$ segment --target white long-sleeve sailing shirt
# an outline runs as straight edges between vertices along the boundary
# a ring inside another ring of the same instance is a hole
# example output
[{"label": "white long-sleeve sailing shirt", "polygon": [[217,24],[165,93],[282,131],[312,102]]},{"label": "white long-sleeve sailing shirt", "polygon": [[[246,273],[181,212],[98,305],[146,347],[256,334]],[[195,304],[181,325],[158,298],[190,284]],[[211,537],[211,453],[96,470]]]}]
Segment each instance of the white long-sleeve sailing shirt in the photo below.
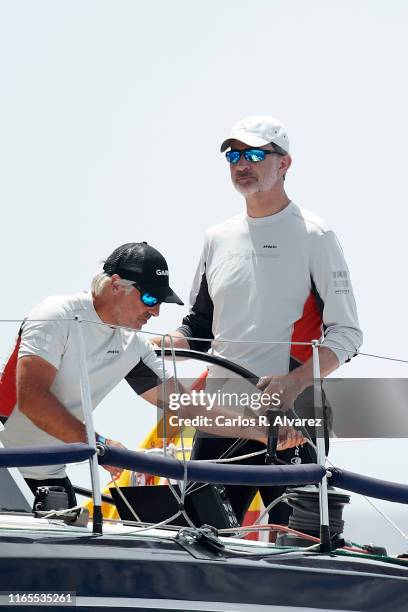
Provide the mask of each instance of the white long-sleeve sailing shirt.
[{"label": "white long-sleeve sailing shirt", "polygon": [[[285,209],[269,217],[254,218],[241,214],[211,228],[207,232],[201,258],[195,275],[190,298],[190,311],[179,330],[186,336],[213,339],[211,351],[244,366],[258,375],[284,375],[311,357],[311,347],[294,345],[288,343],[324,338],[323,345],[331,349],[342,363],[355,355],[362,342],[355,301],[345,258],[335,233],[318,217],[291,202]],[[191,348],[202,351],[209,350],[209,343],[190,341]],[[283,344],[269,344],[265,341],[279,342]]]}]

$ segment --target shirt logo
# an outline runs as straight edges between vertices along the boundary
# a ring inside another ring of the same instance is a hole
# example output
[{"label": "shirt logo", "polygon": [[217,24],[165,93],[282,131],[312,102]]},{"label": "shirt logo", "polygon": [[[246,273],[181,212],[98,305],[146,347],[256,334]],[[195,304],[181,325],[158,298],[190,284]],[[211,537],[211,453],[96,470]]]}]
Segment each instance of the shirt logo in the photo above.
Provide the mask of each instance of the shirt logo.
[{"label": "shirt logo", "polygon": [[337,270],[332,272],[333,282],[334,287],[336,288],[334,292],[336,294],[349,294],[349,285],[348,274],[347,270]]},{"label": "shirt logo", "polygon": [[118,350],[109,350],[108,349],[107,354],[118,354],[121,352]]},{"label": "shirt logo", "polygon": [[156,275],[160,275],[167,276],[169,275],[168,270],[163,270],[157,269],[156,271]]},{"label": "shirt logo", "polygon": [[267,248],[276,249],[277,247],[277,245],[273,244],[267,244],[263,245],[263,248]]}]

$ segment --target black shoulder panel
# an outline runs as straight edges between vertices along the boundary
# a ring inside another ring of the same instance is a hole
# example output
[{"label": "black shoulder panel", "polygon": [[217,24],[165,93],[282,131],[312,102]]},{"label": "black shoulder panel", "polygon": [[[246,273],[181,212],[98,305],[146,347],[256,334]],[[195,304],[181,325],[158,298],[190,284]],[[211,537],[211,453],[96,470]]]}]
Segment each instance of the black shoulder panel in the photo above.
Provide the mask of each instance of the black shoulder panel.
[{"label": "black shoulder panel", "polygon": [[138,364],[126,375],[125,379],[135,392],[139,395],[161,384],[161,380],[154,371],[149,368],[141,359]]},{"label": "black shoulder panel", "polygon": [[[199,338],[206,338],[211,339],[214,337],[212,332],[213,314],[213,303],[208,291],[208,287],[205,270],[202,276],[199,290],[194,303],[189,314],[183,318],[182,325],[177,330],[187,336]],[[202,352],[207,352],[211,346],[211,342],[194,341],[189,341],[190,349]]]}]

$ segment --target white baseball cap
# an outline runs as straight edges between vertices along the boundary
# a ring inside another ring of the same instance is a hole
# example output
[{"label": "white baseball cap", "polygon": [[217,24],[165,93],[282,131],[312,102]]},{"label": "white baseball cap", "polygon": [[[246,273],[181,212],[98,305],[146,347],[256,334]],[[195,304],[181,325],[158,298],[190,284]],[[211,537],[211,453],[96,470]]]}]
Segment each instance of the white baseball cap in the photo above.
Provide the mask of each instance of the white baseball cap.
[{"label": "white baseball cap", "polygon": [[242,119],[233,126],[231,135],[222,143],[220,151],[223,152],[231,146],[231,140],[238,140],[250,146],[257,147],[264,146],[270,143],[275,144],[283,149],[287,153],[289,153],[289,140],[285,128],[281,122],[271,116],[257,115],[252,115]]}]

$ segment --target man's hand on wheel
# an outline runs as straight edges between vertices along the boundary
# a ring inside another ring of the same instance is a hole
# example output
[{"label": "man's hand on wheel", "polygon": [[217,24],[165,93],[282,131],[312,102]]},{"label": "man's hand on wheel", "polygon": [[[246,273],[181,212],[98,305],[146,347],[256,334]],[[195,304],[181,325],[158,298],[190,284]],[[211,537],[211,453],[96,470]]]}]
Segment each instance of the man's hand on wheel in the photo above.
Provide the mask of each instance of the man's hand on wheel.
[{"label": "man's hand on wheel", "polygon": [[290,426],[280,426],[279,431],[279,435],[277,447],[276,447],[278,451],[286,450],[287,449],[302,445],[306,442],[306,438],[304,438],[302,433],[294,428]]},{"label": "man's hand on wheel", "polygon": [[[290,374],[285,376],[265,376],[259,379],[257,386],[262,392],[271,396],[271,406],[277,410],[285,412],[292,408],[294,402],[303,389],[295,379]],[[279,406],[276,402],[279,397]]]}]

